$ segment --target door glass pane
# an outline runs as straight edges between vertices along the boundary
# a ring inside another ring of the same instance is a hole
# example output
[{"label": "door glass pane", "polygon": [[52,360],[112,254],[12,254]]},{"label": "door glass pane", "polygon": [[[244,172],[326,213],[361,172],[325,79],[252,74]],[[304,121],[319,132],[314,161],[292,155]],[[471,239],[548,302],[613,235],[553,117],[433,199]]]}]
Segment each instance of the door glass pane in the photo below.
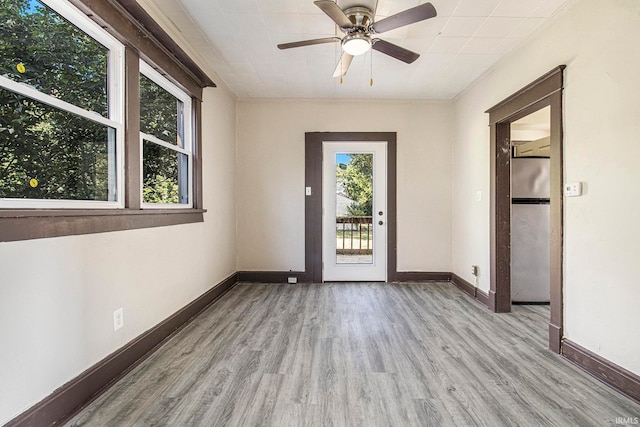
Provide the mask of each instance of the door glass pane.
[{"label": "door glass pane", "polygon": [[373,259],[373,190],[373,154],[349,153],[337,153],[336,159],[336,264],[373,264]]}]

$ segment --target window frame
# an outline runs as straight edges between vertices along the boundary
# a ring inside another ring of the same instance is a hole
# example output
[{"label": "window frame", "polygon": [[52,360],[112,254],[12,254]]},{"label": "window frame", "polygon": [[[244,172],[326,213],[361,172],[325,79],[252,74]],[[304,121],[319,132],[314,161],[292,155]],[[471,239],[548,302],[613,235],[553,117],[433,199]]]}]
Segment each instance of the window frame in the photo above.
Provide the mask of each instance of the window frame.
[{"label": "window frame", "polygon": [[86,110],[78,106],[43,92],[29,85],[21,83],[0,75],[0,86],[4,89],[32,99],[57,109],[112,128],[116,129],[115,154],[115,165],[108,165],[115,168],[115,176],[116,184],[115,201],[56,199],[0,198],[0,209],[22,208],[27,209],[111,209],[124,208],[125,182],[124,176],[125,156],[125,131],[124,54],[125,48],[123,44],[114,37],[100,28],[96,23],[76,8],[64,0],[38,0],[71,24],[108,50],[107,59],[107,90],[108,118],[96,112]]},{"label": "window frame", "polygon": [[[144,209],[189,209],[193,207],[193,191],[194,187],[193,182],[193,114],[192,98],[161,74],[149,64],[141,58],[139,64],[140,73],[183,103],[183,148],[176,144],[169,143],[153,135],[145,133],[140,130],[140,195],[141,207]],[[144,161],[143,148],[145,140],[182,154],[186,155],[188,159],[187,165],[188,167],[187,186],[189,203],[184,204],[178,203],[145,203],[143,198],[144,184]]]},{"label": "window frame", "polygon": [[[56,0],[70,8],[74,8],[95,23],[97,31],[104,31],[124,45],[124,74],[119,92],[123,95],[124,137],[124,184],[120,187],[124,193],[124,208],[99,209],[71,208],[0,208],[0,242],[5,242],[138,229],[204,222],[202,179],[202,138],[201,121],[203,88],[216,86],[204,71],[171,38],[138,3],[125,0],[99,1],[91,0]],[[187,209],[142,209],[139,188],[140,184],[139,99],[139,62],[141,58],[161,70],[171,82],[191,96],[193,113],[192,120],[193,139],[192,196],[193,208]]]}]

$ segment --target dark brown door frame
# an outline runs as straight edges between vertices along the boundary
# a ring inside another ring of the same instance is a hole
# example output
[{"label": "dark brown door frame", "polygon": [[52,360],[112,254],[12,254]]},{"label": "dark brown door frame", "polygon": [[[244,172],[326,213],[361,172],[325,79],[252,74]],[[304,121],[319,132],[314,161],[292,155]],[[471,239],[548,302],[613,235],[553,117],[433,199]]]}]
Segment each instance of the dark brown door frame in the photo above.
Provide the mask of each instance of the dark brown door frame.
[{"label": "dark brown door frame", "polygon": [[551,176],[550,209],[550,299],[549,348],[559,354],[561,349],[563,317],[562,283],[563,243],[563,192],[562,105],[563,72],[566,67],[562,64],[490,109],[486,111],[490,116],[491,152],[491,230],[490,255],[491,265],[489,303],[491,311],[498,312],[511,312],[511,215],[510,192],[510,166],[511,152],[510,123],[550,105],[551,125],[551,149],[550,172]]},{"label": "dark brown door frame", "polygon": [[346,142],[387,142],[387,282],[395,281],[397,277],[397,243],[396,188],[396,167],[397,137],[395,132],[307,132],[305,136],[305,187],[311,187],[311,195],[305,197],[305,278],[307,282],[322,283],[322,178],[323,142],[327,141]]}]

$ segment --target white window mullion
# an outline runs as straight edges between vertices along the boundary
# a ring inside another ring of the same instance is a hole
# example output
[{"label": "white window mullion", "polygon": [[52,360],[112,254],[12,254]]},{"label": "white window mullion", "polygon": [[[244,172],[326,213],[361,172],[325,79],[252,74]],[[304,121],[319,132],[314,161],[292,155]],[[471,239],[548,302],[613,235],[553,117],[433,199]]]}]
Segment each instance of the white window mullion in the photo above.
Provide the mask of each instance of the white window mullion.
[{"label": "white window mullion", "polygon": [[145,133],[141,132],[141,138],[148,141],[175,151],[179,152],[183,154],[190,155],[191,151],[180,147],[180,146],[162,140],[152,135]]},{"label": "white window mullion", "polygon": [[139,65],[141,73],[153,81],[164,89],[176,98],[180,100],[185,103],[185,112],[187,109],[186,101],[190,101],[190,97],[184,92],[177,87],[159,72],[146,62],[141,60]]},{"label": "white window mullion", "polygon": [[80,200],[38,199],[20,199],[0,198],[0,205],[4,208],[9,208],[48,209],[104,209],[116,209],[122,206],[119,202]]},{"label": "white window mullion", "polygon": [[105,117],[96,112],[89,111],[47,94],[41,92],[29,85],[13,81],[3,76],[0,76],[0,86],[13,92],[23,95],[60,110],[66,111],[95,122],[108,126],[116,128],[121,122],[115,121]]}]

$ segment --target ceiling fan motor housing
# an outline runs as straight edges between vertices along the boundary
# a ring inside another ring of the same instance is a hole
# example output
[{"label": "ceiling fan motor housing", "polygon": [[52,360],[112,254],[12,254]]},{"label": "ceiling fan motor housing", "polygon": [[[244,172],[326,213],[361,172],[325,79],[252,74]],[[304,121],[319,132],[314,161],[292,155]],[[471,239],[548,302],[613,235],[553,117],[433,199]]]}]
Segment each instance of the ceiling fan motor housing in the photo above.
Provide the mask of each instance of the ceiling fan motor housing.
[{"label": "ceiling fan motor housing", "polygon": [[[345,10],[344,13],[348,18],[351,22],[353,26],[351,30],[358,29],[363,31],[367,31],[369,26],[373,21],[373,15],[372,11],[365,7],[358,6],[352,7]],[[346,31],[351,29],[342,29]]]},{"label": "ceiling fan motor housing", "polygon": [[353,7],[343,11],[353,25],[349,28],[341,28],[346,34],[342,41],[342,47],[345,52],[351,55],[356,56],[361,54],[369,50],[372,44],[371,38],[369,34],[369,27],[373,19],[373,15],[371,11],[364,7]]}]

